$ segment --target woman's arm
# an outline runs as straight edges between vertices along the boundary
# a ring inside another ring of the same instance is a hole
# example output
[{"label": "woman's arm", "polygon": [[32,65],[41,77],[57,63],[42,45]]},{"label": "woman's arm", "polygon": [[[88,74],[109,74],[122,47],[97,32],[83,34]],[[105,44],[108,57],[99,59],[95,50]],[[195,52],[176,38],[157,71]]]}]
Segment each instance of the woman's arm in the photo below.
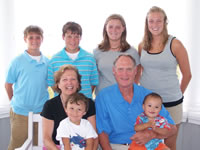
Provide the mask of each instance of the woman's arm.
[{"label": "woman's arm", "polygon": [[140,63],[138,66],[137,64],[137,72],[135,78],[135,83],[138,84],[139,84],[139,82],[141,75],[142,71],[142,67]]},{"label": "woman's arm", "polygon": [[94,143],[94,139],[92,138],[88,138],[90,139],[86,139],[86,145],[85,150],[93,150]]},{"label": "woman's arm", "polygon": [[64,150],[71,150],[70,141],[70,139],[68,138],[62,138],[62,141],[64,145]]},{"label": "woman's arm", "polygon": [[[138,84],[139,84],[140,79],[142,74],[143,69],[141,64],[140,63],[137,67],[137,73],[135,79],[135,83]],[[141,42],[138,46],[138,53],[141,58],[142,45]]]},{"label": "woman's arm", "polygon": [[[96,125],[96,115],[94,115],[87,118],[87,119],[92,125],[95,131],[97,132]],[[94,139],[94,143],[93,150],[97,150],[99,142],[98,141],[98,137]]]},{"label": "woman's arm", "polygon": [[43,134],[43,138],[44,146],[49,150],[60,150],[55,146],[57,145],[53,142],[52,137],[53,130],[54,126],[54,121],[52,120],[47,119],[43,117],[42,118],[42,124]]},{"label": "woman's arm", "polygon": [[189,60],[187,52],[185,48],[181,42],[179,40],[175,39],[174,39],[172,43],[172,51],[176,58],[180,68],[181,74],[182,72],[182,77],[180,87],[183,94],[184,94],[185,91],[190,81],[192,76],[190,68]]}]

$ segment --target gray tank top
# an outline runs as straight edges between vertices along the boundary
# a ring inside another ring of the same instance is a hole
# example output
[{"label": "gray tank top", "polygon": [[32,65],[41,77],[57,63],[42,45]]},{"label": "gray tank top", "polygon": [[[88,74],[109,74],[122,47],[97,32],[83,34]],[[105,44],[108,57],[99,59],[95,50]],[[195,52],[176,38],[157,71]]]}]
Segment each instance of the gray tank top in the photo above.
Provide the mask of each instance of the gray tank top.
[{"label": "gray tank top", "polygon": [[178,64],[175,57],[172,53],[171,48],[171,43],[174,38],[175,37],[169,36],[168,40],[165,46],[163,51],[159,53],[150,53],[145,50],[142,50],[141,55],[140,61],[143,68],[143,72],[140,80],[140,84],[146,88],[161,95],[162,98],[164,103],[167,103],[176,101],[182,98],[182,94],[177,74],[177,68]]},{"label": "gray tank top", "polygon": [[113,63],[117,57],[121,54],[128,54],[132,56],[135,60],[136,61],[136,65],[140,64],[139,57],[139,55],[137,51],[134,47],[131,47],[131,48],[124,52],[122,52],[114,51],[110,50],[103,52],[97,48],[93,51],[94,55],[94,56],[96,60],[99,76],[99,83],[96,88],[96,95],[102,89],[106,87],[116,83],[116,81],[112,71]]}]

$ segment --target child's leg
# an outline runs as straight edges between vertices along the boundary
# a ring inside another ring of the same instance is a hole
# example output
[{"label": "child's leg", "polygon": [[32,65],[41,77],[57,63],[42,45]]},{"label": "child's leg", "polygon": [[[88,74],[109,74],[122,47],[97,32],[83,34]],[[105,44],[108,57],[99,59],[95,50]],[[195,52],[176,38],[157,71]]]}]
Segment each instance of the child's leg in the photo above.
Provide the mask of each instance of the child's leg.
[{"label": "child's leg", "polygon": [[132,142],[130,145],[128,150],[147,150],[145,146],[146,145],[139,145],[135,143],[137,142],[133,141]]},{"label": "child's leg", "polygon": [[154,150],[170,150],[170,148],[169,148],[163,143],[159,143],[158,147]]}]

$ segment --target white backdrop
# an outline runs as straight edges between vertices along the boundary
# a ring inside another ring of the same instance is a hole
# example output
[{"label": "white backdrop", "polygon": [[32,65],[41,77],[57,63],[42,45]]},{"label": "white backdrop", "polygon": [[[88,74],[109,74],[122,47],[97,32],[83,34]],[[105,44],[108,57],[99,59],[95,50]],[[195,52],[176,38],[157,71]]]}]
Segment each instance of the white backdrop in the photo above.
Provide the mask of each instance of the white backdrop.
[{"label": "white backdrop", "polygon": [[188,114],[194,121],[200,122],[200,104],[198,92],[200,86],[198,77],[200,77],[198,68],[200,53],[200,45],[198,39],[200,39],[200,19],[198,15],[200,12],[200,2],[197,0],[122,0],[55,0],[0,0],[0,49],[1,53],[0,58],[0,62],[1,70],[3,70],[3,74],[0,79],[0,86],[1,96],[0,105],[8,105],[9,103],[4,87],[6,68],[7,70],[9,64],[12,59],[25,50],[26,46],[23,40],[23,31],[26,26],[33,24],[41,26],[44,31],[44,41],[41,48],[43,54],[50,57],[64,47],[64,43],[62,39],[62,26],[68,21],[74,21],[80,24],[83,29],[83,34],[80,46],[90,52],[102,41],[102,31],[105,20],[110,14],[117,13],[122,15],[126,20],[128,35],[127,33],[128,42],[132,45],[137,48],[137,46],[141,40],[143,35],[145,16],[150,7],[155,5],[163,8],[166,12],[169,19],[169,26],[168,24],[169,33],[175,36],[182,41],[188,51],[193,77],[191,82],[185,94],[184,109],[187,118]]}]

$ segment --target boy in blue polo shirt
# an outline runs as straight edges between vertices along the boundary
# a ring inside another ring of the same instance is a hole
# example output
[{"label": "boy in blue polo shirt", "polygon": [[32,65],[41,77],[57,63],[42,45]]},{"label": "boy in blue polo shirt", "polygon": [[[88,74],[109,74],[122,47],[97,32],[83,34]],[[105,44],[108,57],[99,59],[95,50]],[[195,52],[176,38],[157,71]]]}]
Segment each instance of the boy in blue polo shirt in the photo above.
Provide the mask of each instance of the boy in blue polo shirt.
[{"label": "boy in blue polo shirt", "polygon": [[53,56],[49,63],[48,68],[48,85],[51,86],[55,85],[54,81],[54,74],[62,65],[69,64],[74,65],[78,70],[81,76],[81,91],[79,91],[89,98],[92,98],[92,93],[96,85],[98,85],[99,80],[98,79],[98,74],[97,69],[96,62],[92,54],[91,54],[80,47],[79,44],[81,39],[82,33],[82,29],[80,25],[74,22],[67,22],[63,27],[62,31],[63,31],[62,37],[65,42],[65,46],[63,49]]},{"label": "boy in blue polo shirt", "polygon": [[40,51],[40,46],[43,40],[43,31],[40,27],[31,25],[27,27],[24,31],[24,40],[27,44],[28,49],[24,51],[24,53],[16,57],[12,62],[8,70],[5,86],[10,101],[11,107],[10,112],[11,134],[10,141],[9,145],[8,150],[13,150],[18,147],[20,147],[24,143],[28,136],[28,115],[29,111],[33,111],[34,113],[38,113],[42,111],[43,105],[49,98],[47,88],[48,88],[47,83],[47,66],[48,60]]}]

